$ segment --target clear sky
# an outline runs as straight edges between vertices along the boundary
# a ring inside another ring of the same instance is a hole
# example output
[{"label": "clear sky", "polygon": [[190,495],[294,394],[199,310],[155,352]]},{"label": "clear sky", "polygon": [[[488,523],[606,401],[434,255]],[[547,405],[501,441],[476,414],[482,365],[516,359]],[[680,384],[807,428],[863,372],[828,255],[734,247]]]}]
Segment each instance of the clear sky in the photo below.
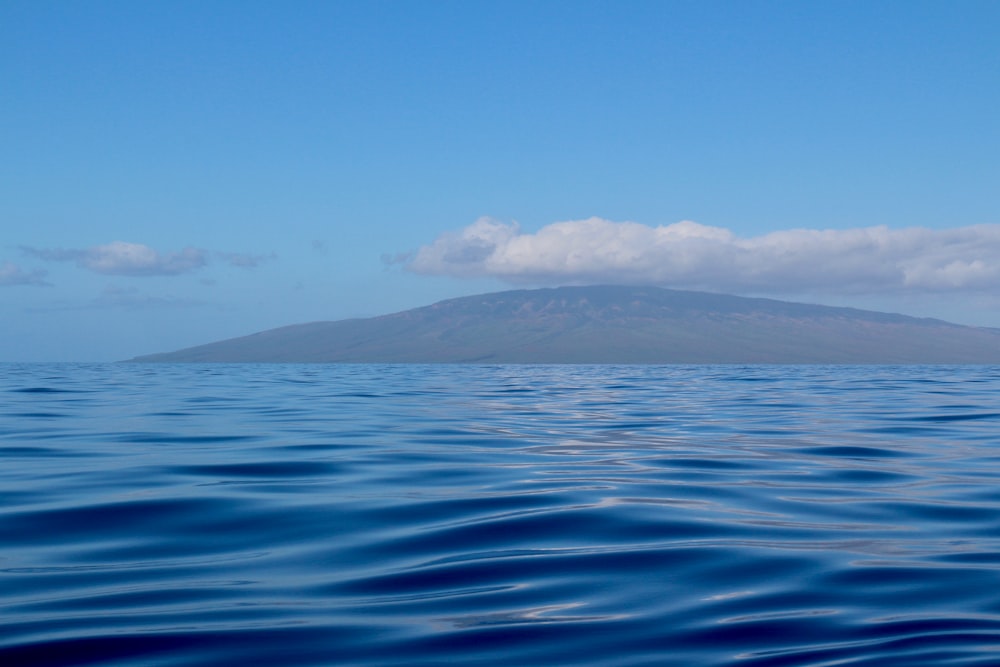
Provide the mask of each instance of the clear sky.
[{"label": "clear sky", "polygon": [[806,1],[515,2],[101,1],[1,0],[0,25],[0,361],[115,360],[194,345],[293,323],[384,314],[451,297],[516,287],[615,282],[652,284],[877,309],[1000,327],[1000,1]]}]

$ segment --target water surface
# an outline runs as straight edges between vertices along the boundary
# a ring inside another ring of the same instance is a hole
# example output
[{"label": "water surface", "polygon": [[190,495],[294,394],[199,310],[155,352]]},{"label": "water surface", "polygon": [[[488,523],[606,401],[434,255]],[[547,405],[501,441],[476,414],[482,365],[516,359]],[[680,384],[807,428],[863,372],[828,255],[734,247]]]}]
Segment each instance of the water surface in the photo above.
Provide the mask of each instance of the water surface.
[{"label": "water surface", "polygon": [[1000,367],[677,366],[496,366],[0,364],[0,665],[442,665],[996,665],[1000,654]]}]

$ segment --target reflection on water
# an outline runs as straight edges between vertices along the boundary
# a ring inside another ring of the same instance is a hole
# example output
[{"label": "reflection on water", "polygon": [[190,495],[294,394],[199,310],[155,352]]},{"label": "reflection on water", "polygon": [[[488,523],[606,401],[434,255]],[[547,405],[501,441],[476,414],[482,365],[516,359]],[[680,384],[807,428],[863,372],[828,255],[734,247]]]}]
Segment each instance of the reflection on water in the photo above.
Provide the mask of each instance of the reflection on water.
[{"label": "reflection on water", "polygon": [[1000,367],[164,365],[0,365],[0,663],[14,665],[439,664],[722,665],[993,665],[1000,657]]}]

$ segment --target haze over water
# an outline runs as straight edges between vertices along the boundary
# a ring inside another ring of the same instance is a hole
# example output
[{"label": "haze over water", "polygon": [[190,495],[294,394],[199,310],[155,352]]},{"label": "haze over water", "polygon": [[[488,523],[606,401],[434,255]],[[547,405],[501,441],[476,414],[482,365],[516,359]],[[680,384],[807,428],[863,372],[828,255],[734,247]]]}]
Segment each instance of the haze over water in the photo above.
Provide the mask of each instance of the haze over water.
[{"label": "haze over water", "polygon": [[9,364],[0,367],[0,663],[7,665],[390,665],[730,665],[995,665],[1000,645],[1000,366],[494,366]]}]

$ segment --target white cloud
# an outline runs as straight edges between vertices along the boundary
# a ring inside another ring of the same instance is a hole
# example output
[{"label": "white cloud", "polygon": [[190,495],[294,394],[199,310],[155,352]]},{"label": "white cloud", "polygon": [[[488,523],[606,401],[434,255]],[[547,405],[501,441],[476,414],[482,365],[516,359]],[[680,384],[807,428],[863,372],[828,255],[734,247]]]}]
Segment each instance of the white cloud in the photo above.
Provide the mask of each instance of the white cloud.
[{"label": "white cloud", "polygon": [[128,243],[123,240],[82,250],[51,250],[32,248],[21,248],[28,254],[41,259],[58,262],[75,262],[78,267],[99,273],[122,276],[170,276],[197,270],[207,263],[204,250],[188,247],[178,252],[162,253],[140,243]]},{"label": "white cloud", "polygon": [[0,286],[28,285],[45,286],[51,285],[43,279],[47,273],[43,270],[26,271],[15,264],[11,262],[3,262],[0,266]]},{"label": "white cloud", "polygon": [[190,246],[174,253],[161,253],[146,245],[119,241],[115,242],[86,249],[40,249],[25,247],[21,249],[28,254],[49,261],[74,261],[78,266],[101,274],[135,276],[175,275],[197,270],[207,263],[206,252]]},{"label": "white cloud", "polygon": [[[48,261],[74,261],[79,267],[103,274],[131,276],[176,275],[198,270],[208,264],[211,253],[194,247],[187,247],[177,252],[163,253],[143,244],[117,241],[85,249],[45,249],[22,247],[22,251],[31,256]],[[229,252],[217,252],[213,254],[234,267],[249,269],[276,258],[275,253],[257,255]]]},{"label": "white cloud", "polygon": [[81,264],[85,267],[98,273],[118,275],[173,275],[187,272],[201,268],[206,262],[204,252],[196,248],[188,247],[178,252],[162,254],[145,245],[117,241],[109,244],[89,249]]},{"label": "white cloud", "polygon": [[793,229],[742,239],[728,230],[687,221],[653,227],[633,222],[613,222],[599,218],[553,223],[533,233],[523,233],[517,223],[506,223],[483,217],[461,231],[445,234],[412,254],[403,262],[408,269],[420,274],[499,278],[511,283],[529,285],[603,283],[642,284],[733,292],[777,293],[816,292],[843,293],[980,290],[1000,288],[1000,225],[979,225],[947,230],[919,228],[891,229],[885,226],[837,230]]}]

